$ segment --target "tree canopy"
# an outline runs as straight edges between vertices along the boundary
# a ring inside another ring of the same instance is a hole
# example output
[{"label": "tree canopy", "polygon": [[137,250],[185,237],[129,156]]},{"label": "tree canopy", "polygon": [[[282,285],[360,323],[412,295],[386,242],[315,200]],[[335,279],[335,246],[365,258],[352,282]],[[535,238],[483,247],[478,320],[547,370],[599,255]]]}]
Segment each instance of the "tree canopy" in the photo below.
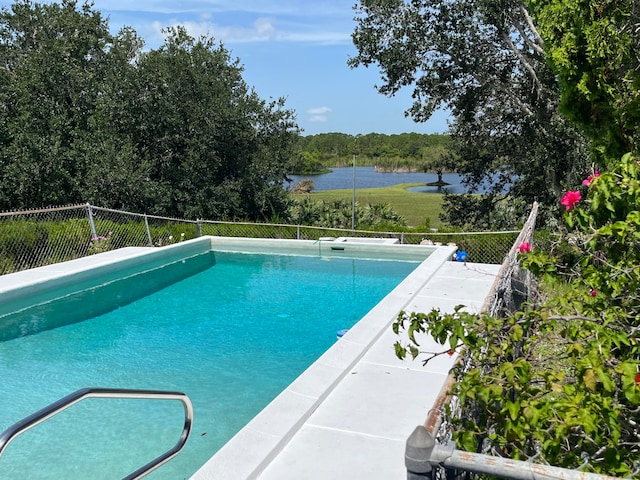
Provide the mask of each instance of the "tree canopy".
[{"label": "tree canopy", "polygon": [[574,0],[537,0],[527,2],[543,37],[546,57],[559,79],[561,95],[560,106],[562,112],[580,127],[592,141],[596,160],[604,164],[617,163],[622,155],[628,152],[637,152],[640,139],[640,4],[626,0],[578,2]]},{"label": "tree canopy", "polygon": [[110,34],[107,20],[87,2],[80,5],[74,0],[64,0],[60,3],[41,4],[20,0],[0,11],[0,95],[3,101],[0,116],[0,210],[81,202],[175,216],[218,218],[268,218],[286,210],[286,192],[282,187],[298,134],[293,112],[285,108],[283,99],[266,103],[242,80],[242,67],[222,45],[207,37],[193,39],[181,28],[167,29],[165,43],[157,49],[143,50],[144,42],[132,28],[124,28],[116,35]]},{"label": "tree canopy", "polygon": [[[485,226],[491,208],[502,198],[499,193],[511,184],[510,195],[529,203],[535,199],[553,209],[564,185],[576,180],[586,169],[586,141],[577,129],[558,113],[559,87],[556,77],[547,64],[542,39],[525,5],[519,0],[464,0],[444,1],[362,0],[356,5],[357,25],[352,37],[359,53],[348,62],[352,67],[376,65],[380,68],[383,84],[377,88],[382,94],[393,95],[403,88],[413,89],[413,101],[406,113],[418,121],[426,121],[437,108],[447,108],[452,115],[450,167],[465,175],[471,192],[484,182],[493,184],[495,193],[482,199],[471,197],[449,198],[449,222]],[[460,202],[465,202],[463,210],[477,215],[458,215]]]}]

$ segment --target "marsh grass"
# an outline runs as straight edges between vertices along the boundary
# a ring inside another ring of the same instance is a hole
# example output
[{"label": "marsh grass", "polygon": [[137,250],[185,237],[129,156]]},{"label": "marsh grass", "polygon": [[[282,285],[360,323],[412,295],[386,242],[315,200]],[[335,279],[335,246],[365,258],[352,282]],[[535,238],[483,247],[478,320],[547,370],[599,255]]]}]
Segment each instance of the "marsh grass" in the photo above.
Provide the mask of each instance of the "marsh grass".
[{"label": "marsh grass", "polygon": [[[408,187],[423,186],[423,183],[408,183],[406,184],[398,184],[393,186],[361,189],[356,189],[355,200],[362,205],[367,204],[389,204],[395,212],[405,218],[408,226],[416,227],[425,226],[437,229],[443,225],[438,215],[442,212],[442,195],[437,193],[429,193],[409,192]],[[325,201],[340,200],[351,202],[353,193],[351,189],[329,190],[313,192],[310,195],[312,199]]]}]

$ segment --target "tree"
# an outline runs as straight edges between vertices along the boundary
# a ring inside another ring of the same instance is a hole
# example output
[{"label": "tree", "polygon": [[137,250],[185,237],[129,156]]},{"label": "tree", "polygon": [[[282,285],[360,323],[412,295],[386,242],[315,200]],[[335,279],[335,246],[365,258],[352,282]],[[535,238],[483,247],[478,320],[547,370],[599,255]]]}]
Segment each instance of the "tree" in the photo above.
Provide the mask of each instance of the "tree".
[{"label": "tree", "polygon": [[136,64],[134,97],[130,95],[125,99],[129,112],[118,133],[131,136],[140,159],[149,166],[148,180],[153,186],[154,205],[148,205],[151,210],[172,215],[207,218],[267,218],[286,209],[286,191],[281,187],[285,179],[297,134],[293,113],[285,108],[282,100],[269,103],[262,100],[243,81],[238,60],[231,60],[229,53],[223,46],[216,46],[212,38],[193,39],[182,28],[168,30],[164,46],[141,55]]},{"label": "tree", "polygon": [[[466,177],[467,185],[471,192],[484,183],[493,184],[493,191],[486,199],[466,198],[466,208],[475,211],[473,216],[448,215],[445,220],[467,226],[471,217],[485,223],[492,206],[505,197],[497,193],[507,188],[510,196],[530,202],[535,199],[555,210],[556,201],[566,183],[576,180],[586,169],[586,141],[558,112],[559,91],[557,82],[545,59],[542,40],[525,6],[519,0],[466,0],[444,1],[362,0],[357,5],[357,26],[352,38],[359,54],[348,61],[351,67],[377,65],[381,70],[383,83],[378,89],[380,93],[391,96],[406,87],[412,88],[414,101],[406,113],[418,121],[426,121],[438,107],[451,110],[452,120],[450,127],[452,153],[447,164]],[[449,212],[455,212],[456,198],[448,198]]]},{"label": "tree", "polygon": [[63,0],[61,4],[35,5],[29,0],[18,0],[9,12],[5,7],[0,12],[0,57],[3,67],[0,72],[0,94],[2,107],[0,114],[0,206],[7,208],[40,205],[56,205],[82,201],[78,185],[88,168],[85,158],[80,159],[74,153],[76,141],[88,131],[104,71],[106,51],[112,40],[105,20],[85,3],[79,10],[74,0]]},{"label": "tree", "polygon": [[103,80],[91,120],[91,128],[86,131],[84,136],[76,141],[78,155],[87,159],[88,167],[86,176],[80,186],[83,201],[112,208],[123,209],[140,212],[149,212],[150,205],[157,205],[159,193],[149,178],[151,167],[150,161],[141,154],[133,126],[138,124],[139,119],[144,116],[139,101],[139,86],[137,65],[143,53],[144,42],[132,28],[124,27],[114,39],[107,54]]},{"label": "tree", "polygon": [[566,0],[545,0],[528,2],[544,41],[544,47],[547,59],[558,76],[562,93],[560,107],[563,113],[580,127],[592,141],[596,157],[603,165],[617,163],[622,155],[628,152],[637,151],[640,140],[640,7],[639,2],[615,0],[606,2]]},{"label": "tree", "polygon": [[192,39],[183,28],[168,29],[164,45],[157,49],[143,52],[143,42],[132,28],[125,28],[112,37],[106,21],[87,2],[80,6],[73,0],[45,5],[19,0],[11,8],[0,11],[0,97],[3,101],[0,113],[0,208],[19,208],[91,201],[101,205],[167,215],[188,217],[265,219],[286,212],[289,197],[283,187],[298,132],[293,112],[285,108],[283,99],[270,102],[263,101],[242,79],[242,68],[222,45],[217,46],[212,38]]}]

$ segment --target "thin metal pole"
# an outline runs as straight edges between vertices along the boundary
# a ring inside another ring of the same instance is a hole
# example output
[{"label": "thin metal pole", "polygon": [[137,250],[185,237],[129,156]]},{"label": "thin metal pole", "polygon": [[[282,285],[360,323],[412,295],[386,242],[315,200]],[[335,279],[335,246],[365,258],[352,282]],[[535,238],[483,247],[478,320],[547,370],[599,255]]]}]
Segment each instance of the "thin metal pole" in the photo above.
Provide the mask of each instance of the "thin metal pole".
[{"label": "thin metal pole", "polygon": [[555,480],[559,479],[568,480],[614,480],[616,477],[547,465],[524,461],[454,450],[441,464],[445,467],[452,468],[516,480]]},{"label": "thin metal pole", "polygon": [[354,151],[353,158],[353,180],[352,201],[352,230],[355,230],[355,201],[356,179],[356,155]]},{"label": "thin metal pole", "polygon": [[441,467],[514,480],[615,480],[616,477],[535,463],[528,461],[517,460],[457,450],[454,443],[437,444],[433,434],[422,425],[416,427],[406,441],[405,454],[405,465],[407,469],[407,479],[412,480],[422,478],[433,478],[433,471],[435,467]]},{"label": "thin metal pole", "polygon": [[92,209],[91,205],[88,203],[86,204],[87,210],[88,218],[92,235],[92,238],[97,238],[97,232],[94,221],[93,216]]},{"label": "thin metal pole", "polygon": [[144,217],[146,229],[146,231],[150,247],[151,246],[153,246],[153,242],[151,234],[147,216],[145,213]]}]

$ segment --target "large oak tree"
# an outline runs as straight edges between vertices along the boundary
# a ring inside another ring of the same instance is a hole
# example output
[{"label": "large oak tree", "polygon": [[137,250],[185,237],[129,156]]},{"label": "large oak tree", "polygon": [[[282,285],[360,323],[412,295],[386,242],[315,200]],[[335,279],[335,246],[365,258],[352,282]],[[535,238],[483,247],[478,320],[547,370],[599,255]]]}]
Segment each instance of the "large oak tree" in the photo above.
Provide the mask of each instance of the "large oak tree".
[{"label": "large oak tree", "polygon": [[554,209],[563,186],[582,175],[588,162],[587,145],[581,133],[559,113],[558,106],[560,97],[557,79],[545,60],[542,39],[522,1],[513,0],[362,0],[356,5],[357,25],[352,37],[359,53],[349,61],[351,67],[377,65],[380,69],[383,83],[377,87],[381,94],[393,95],[403,88],[413,89],[413,103],[406,112],[417,121],[426,121],[437,108],[444,108],[452,112],[450,130],[454,153],[447,163],[466,177],[471,192],[482,183],[491,183],[495,189],[492,194],[481,198],[473,196],[449,197],[446,218],[452,224],[489,228],[495,222],[494,206],[505,196],[500,193],[506,189],[511,200],[522,200],[522,206],[535,200]]}]

